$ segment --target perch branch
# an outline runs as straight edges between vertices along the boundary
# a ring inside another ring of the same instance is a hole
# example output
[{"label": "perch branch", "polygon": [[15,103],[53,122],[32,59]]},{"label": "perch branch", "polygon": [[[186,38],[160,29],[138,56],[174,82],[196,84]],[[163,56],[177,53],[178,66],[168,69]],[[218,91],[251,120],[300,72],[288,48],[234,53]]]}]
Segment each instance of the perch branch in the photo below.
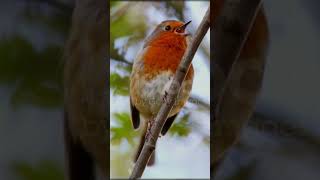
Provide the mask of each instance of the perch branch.
[{"label": "perch branch", "polygon": [[210,26],[210,5],[207,11],[194,36],[191,43],[188,47],[180,63],[172,83],[170,87],[164,104],[162,104],[160,111],[159,111],[151,128],[150,134],[147,138],[142,150],[141,154],[138,159],[131,174],[130,179],[140,178],[142,175],[149,159],[154,150],[155,146],[161,130],[170,111],[174,103],[176,97],[180,89],[182,83],[188,70],[195,53],[199,46],[203,38],[208,30]]}]

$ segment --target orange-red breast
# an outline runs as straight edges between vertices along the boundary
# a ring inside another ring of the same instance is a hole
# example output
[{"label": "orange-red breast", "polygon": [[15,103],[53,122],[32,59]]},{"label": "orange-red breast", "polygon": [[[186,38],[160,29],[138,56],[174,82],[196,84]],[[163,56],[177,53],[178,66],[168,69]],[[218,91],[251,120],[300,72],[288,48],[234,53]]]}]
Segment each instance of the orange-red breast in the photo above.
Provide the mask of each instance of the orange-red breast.
[{"label": "orange-red breast", "polygon": [[[131,114],[133,126],[135,129],[139,127],[140,123],[140,113],[144,119],[144,130],[140,140],[140,144],[136,153],[135,160],[136,161],[140,154],[145,140],[145,136],[148,128],[154,119],[163,103],[163,99],[169,88],[182,57],[185,52],[188,45],[187,36],[190,35],[185,32],[185,29],[191,21],[185,23],[174,20],[168,20],[160,23],[155,29],[150,36],[146,38],[142,50],[137,55],[133,65],[130,82],[130,96]],[[194,70],[191,64],[174,105],[162,129],[161,134],[164,136],[169,129],[177,115],[188,99],[192,86]],[[155,158],[155,154],[154,152],[149,160],[148,165],[153,165]]]}]

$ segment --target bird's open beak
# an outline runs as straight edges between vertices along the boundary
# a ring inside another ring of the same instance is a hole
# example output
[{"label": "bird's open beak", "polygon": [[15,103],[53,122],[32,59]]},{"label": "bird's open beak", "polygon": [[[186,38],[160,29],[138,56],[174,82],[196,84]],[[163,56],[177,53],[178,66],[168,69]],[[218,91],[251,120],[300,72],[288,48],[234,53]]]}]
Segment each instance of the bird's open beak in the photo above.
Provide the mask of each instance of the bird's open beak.
[{"label": "bird's open beak", "polygon": [[[190,21],[189,21],[178,28],[182,31],[184,31],[185,30],[187,26],[192,22]],[[184,33],[184,36],[188,36],[191,34],[188,33]]]},{"label": "bird's open beak", "polygon": [[190,25],[191,21],[189,21],[178,28],[182,29],[180,30],[185,30],[189,23]]}]

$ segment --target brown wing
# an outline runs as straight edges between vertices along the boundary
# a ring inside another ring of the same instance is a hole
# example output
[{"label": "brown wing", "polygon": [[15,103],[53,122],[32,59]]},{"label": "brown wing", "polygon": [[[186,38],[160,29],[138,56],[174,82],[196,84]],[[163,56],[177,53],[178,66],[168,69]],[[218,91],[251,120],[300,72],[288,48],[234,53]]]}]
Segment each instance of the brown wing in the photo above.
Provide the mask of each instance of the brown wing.
[{"label": "brown wing", "polygon": [[137,129],[139,127],[140,123],[140,117],[139,112],[133,104],[131,98],[130,99],[131,114],[131,118],[134,129]]},{"label": "brown wing", "polygon": [[173,123],[173,122],[178,114],[178,113],[168,118],[165,123],[161,131],[161,134],[164,136],[168,131]]}]

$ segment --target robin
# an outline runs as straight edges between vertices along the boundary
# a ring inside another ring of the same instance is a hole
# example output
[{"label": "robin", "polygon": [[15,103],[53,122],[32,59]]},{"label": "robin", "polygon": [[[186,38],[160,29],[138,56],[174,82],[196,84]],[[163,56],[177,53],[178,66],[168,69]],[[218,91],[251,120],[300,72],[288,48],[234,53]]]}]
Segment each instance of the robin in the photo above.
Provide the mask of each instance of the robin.
[{"label": "robin", "polygon": [[[130,102],[132,123],[135,130],[140,126],[140,113],[144,119],[143,133],[140,140],[140,144],[136,153],[134,161],[136,162],[140,154],[144,144],[146,135],[163,102],[183,55],[187,49],[188,43],[187,39],[190,34],[186,33],[185,30],[188,25],[191,21],[185,23],[174,20],[167,20],[160,23],[145,41],[142,50],[137,55],[134,61],[130,81]],[[192,64],[191,63],[185,79],[178,94],[172,109],[169,114],[167,119],[161,131],[161,135],[165,135],[171,126],[177,115],[188,99],[192,88],[193,79],[194,73]],[[148,166],[154,164],[155,158],[155,153],[153,153],[148,162]]]}]

